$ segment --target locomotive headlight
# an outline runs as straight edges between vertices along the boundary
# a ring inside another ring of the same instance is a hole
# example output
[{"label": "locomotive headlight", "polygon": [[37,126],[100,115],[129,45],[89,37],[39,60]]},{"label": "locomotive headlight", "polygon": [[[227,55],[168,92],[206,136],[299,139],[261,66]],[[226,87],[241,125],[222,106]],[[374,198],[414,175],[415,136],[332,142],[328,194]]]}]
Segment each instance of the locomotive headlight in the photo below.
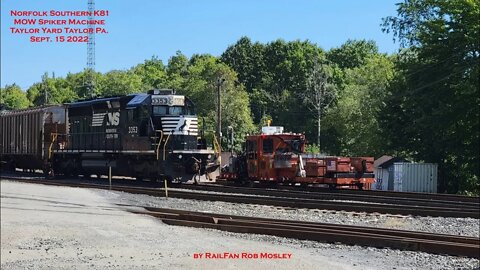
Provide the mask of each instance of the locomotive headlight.
[{"label": "locomotive headlight", "polygon": [[207,157],[209,160],[211,157],[210,153]]},{"label": "locomotive headlight", "polygon": [[182,155],[181,154],[177,156],[179,157],[177,158],[182,159]]}]

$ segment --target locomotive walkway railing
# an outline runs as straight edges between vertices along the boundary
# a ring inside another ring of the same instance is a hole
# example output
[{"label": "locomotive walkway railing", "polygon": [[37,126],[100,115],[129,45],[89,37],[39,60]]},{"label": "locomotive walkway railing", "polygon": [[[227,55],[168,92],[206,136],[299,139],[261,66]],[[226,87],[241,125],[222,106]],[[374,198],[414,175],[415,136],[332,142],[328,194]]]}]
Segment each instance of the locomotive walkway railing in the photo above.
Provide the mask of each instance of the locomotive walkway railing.
[{"label": "locomotive walkway railing", "polygon": [[92,152],[102,152],[100,151],[116,152],[122,150],[121,138],[121,134],[117,132],[113,133],[97,132],[90,133],[80,133],[62,134],[52,133],[52,141],[49,150],[49,157],[53,150],[58,151],[63,151],[67,152],[71,151]]}]

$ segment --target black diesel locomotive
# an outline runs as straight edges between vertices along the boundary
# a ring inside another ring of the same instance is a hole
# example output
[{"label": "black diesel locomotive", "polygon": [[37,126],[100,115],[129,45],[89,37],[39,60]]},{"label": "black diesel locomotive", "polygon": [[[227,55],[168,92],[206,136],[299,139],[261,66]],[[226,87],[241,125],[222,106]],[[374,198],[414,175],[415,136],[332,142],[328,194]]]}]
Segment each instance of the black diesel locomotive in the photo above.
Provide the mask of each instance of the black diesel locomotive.
[{"label": "black diesel locomotive", "polygon": [[185,182],[218,169],[216,152],[207,149],[205,139],[199,136],[198,121],[193,103],[185,96],[175,94],[175,90],[152,90],[145,94],[137,94],[80,101],[60,106],[51,106],[22,110],[1,112],[0,124],[2,131],[1,136],[2,166],[7,168],[42,169],[48,174],[77,175],[91,176],[91,174],[102,175],[109,174],[109,167],[114,175],[129,176],[141,179],[164,180]]}]

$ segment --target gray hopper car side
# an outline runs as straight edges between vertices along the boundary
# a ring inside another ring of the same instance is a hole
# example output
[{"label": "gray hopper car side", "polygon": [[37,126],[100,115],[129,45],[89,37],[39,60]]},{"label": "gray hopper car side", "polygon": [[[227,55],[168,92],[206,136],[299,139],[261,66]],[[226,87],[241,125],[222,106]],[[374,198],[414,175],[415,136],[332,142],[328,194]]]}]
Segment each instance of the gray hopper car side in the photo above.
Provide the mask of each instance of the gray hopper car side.
[{"label": "gray hopper car side", "polygon": [[54,105],[22,110],[4,111],[0,112],[0,143],[1,165],[2,169],[12,170],[17,167],[34,170],[37,169],[45,169],[45,165],[49,157],[49,150],[52,140],[52,133],[65,133],[66,129],[66,108],[61,105]]}]

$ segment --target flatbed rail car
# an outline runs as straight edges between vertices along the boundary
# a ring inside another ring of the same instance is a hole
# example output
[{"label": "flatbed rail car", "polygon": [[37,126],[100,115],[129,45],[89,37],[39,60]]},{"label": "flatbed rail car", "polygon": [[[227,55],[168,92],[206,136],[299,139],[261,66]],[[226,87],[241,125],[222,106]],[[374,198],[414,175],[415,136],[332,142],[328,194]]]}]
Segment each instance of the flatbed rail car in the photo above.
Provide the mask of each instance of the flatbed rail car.
[{"label": "flatbed rail car", "polygon": [[[63,117],[64,129],[48,130],[50,140],[45,141],[40,159],[46,164],[45,168],[51,175],[83,175],[87,177],[93,174],[100,175],[108,175],[110,168],[113,175],[128,176],[140,179],[163,180],[185,182],[212,171],[219,167],[216,163],[216,153],[206,147],[205,139],[198,136],[198,120],[193,102],[183,95],[177,95],[173,89],[151,90],[148,94],[135,94],[86,100],[63,105],[63,113],[56,116]],[[26,142],[22,139],[12,141],[9,136],[6,145],[21,145]],[[13,166],[24,168],[28,165],[15,161]],[[27,161],[31,158],[27,155],[20,155],[19,159]],[[7,129],[14,123],[10,121],[6,124]]]},{"label": "flatbed rail car", "polygon": [[219,179],[230,180],[243,183],[257,181],[275,183],[325,184],[332,188],[344,186],[356,187],[362,189],[374,182],[373,165],[374,157],[342,157],[314,155],[305,153],[305,135],[295,133],[283,133],[283,127],[264,127],[260,135],[247,136],[245,152],[230,158],[228,167],[223,169]]},{"label": "flatbed rail car", "polygon": [[62,105],[52,105],[26,109],[0,112],[0,141],[1,169],[13,171],[16,168],[22,168],[28,170],[40,170],[49,171],[49,166],[48,162],[53,138],[51,134],[56,133],[66,133],[66,108]]}]

